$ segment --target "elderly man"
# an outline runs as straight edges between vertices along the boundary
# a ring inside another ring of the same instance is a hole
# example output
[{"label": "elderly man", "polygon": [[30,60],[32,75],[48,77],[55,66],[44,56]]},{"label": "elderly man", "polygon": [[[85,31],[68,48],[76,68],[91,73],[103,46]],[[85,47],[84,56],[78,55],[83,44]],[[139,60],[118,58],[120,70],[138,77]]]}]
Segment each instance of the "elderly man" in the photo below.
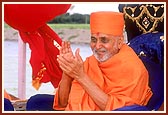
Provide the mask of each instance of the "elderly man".
[{"label": "elderly man", "polygon": [[96,12],[92,13],[90,18],[91,36],[91,40],[90,45],[93,52],[93,55],[89,57],[83,63],[83,61],[79,54],[79,48],[73,56],[70,46],[69,42],[63,42],[62,47],[60,51],[60,55],[58,56],[58,60],[60,67],[63,71],[63,75],[57,92],[55,96],[54,105],[54,109],[61,110],[75,110],[79,111],[84,110],[90,111],[97,110],[114,110],[125,106],[136,105],[146,105],[152,94],[151,90],[148,85],[148,73],[145,67],[141,61],[130,47],[123,43],[123,34],[124,22],[123,13],[102,11],[103,12]]},{"label": "elderly man", "polygon": [[54,98],[53,108],[54,110],[77,111],[98,111],[102,110],[105,111],[109,111],[131,106],[135,106],[142,107],[146,105],[152,95],[152,91],[148,85],[148,73],[145,67],[142,62],[135,53],[132,49],[123,42],[123,33],[124,23],[123,14],[118,12],[104,11],[99,12],[93,12],[90,16],[91,39],[90,46],[94,54],[83,61],[79,53],[79,49],[76,50],[75,54],[72,53],[71,47],[69,42],[63,42],[60,50],[60,54],[57,59],[61,68],[63,72],[62,78],[60,82]]}]

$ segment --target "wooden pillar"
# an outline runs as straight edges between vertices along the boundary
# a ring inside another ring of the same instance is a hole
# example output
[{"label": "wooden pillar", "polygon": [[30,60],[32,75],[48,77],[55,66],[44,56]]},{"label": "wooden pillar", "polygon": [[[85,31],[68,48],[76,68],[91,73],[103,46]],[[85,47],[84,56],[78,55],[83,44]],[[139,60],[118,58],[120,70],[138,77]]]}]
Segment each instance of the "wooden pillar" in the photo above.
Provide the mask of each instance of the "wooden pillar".
[{"label": "wooden pillar", "polygon": [[19,34],[18,35],[18,97],[21,99],[26,99],[26,45],[22,40]]}]

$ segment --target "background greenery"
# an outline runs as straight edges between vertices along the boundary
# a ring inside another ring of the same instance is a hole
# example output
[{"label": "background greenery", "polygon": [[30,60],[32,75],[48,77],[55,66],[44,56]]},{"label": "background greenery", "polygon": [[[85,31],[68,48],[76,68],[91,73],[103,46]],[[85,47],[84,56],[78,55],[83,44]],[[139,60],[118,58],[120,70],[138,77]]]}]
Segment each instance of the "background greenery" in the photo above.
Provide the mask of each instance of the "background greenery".
[{"label": "background greenery", "polygon": [[88,24],[48,24],[51,28],[55,30],[56,29],[90,29],[90,25]]},{"label": "background greenery", "polygon": [[90,15],[86,14],[82,14],[76,13],[69,15],[71,14],[67,13],[62,15],[61,15],[54,18],[53,20],[49,21],[49,23],[54,23],[69,24],[89,24],[90,22],[89,18],[90,20]]},{"label": "background greenery", "polygon": [[[53,29],[90,29],[90,19],[89,21],[90,15],[84,14],[86,15],[76,13],[71,15],[68,13],[61,15],[56,17],[52,20],[46,23]],[[5,28],[9,28],[11,26],[8,26],[5,22],[4,26]]]}]

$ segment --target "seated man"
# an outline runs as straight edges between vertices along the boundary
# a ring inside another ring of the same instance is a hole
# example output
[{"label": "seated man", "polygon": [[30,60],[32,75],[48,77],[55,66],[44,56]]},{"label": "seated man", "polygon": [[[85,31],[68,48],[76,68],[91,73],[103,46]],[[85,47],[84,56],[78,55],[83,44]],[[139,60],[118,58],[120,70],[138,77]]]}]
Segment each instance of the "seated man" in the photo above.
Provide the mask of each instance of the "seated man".
[{"label": "seated man", "polygon": [[151,90],[148,85],[148,73],[145,67],[142,62],[137,56],[133,50],[125,44],[123,42],[123,33],[124,21],[122,13],[112,12],[93,12],[90,17],[91,37],[91,41],[90,45],[93,52],[93,55],[87,58],[84,63],[82,59],[79,54],[79,48],[73,56],[70,46],[67,42],[63,43],[60,52],[58,59],[60,66],[63,71],[62,79],[59,85],[58,91],[56,93],[54,103],[54,109],[59,110],[106,110],[112,110],[126,106],[138,104],[139,105],[146,105],[152,94]]},{"label": "seated man", "polygon": [[57,59],[61,68],[63,72],[62,78],[59,84],[58,90],[56,92],[54,99],[53,110],[78,111],[109,111],[118,109],[123,107],[136,105],[141,106],[145,106],[148,102],[152,95],[152,91],[148,85],[149,79],[148,73],[144,65],[133,50],[127,45],[123,41],[123,35],[124,21],[122,13],[107,11],[103,11],[101,12],[95,12],[91,14],[90,19],[91,35],[91,39],[90,46],[93,52],[93,55],[89,57],[83,62],[83,61],[79,53],[79,49],[76,50],[75,55],[72,54],[70,43],[68,42],[63,42],[60,50],[60,54]]}]

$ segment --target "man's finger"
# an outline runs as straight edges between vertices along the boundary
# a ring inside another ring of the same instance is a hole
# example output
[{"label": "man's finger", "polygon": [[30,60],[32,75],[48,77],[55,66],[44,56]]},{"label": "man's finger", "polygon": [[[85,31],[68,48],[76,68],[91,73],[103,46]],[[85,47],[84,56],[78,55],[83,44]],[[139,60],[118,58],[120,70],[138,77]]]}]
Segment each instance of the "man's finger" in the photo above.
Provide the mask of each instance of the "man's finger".
[{"label": "man's finger", "polygon": [[79,53],[80,51],[80,49],[78,48],[75,53],[75,55],[78,60],[79,61],[81,62],[79,63],[83,63],[83,62],[82,58]]}]

